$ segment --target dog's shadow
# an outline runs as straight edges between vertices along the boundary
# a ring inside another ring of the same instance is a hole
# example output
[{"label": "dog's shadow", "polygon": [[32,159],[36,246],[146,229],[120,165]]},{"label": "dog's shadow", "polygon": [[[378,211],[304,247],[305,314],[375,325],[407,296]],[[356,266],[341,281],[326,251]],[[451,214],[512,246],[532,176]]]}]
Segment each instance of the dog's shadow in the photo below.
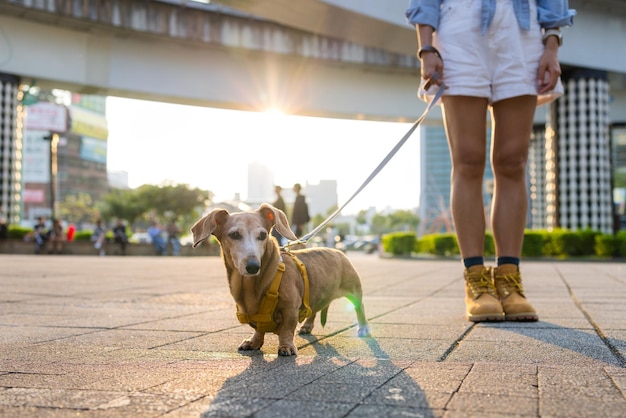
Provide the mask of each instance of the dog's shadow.
[{"label": "dog's shadow", "polygon": [[390,408],[397,415],[408,416],[433,417],[431,408],[443,408],[443,405],[431,405],[431,401],[407,371],[415,361],[392,361],[374,338],[346,338],[346,344],[366,344],[370,352],[367,356],[353,358],[344,356],[332,345],[319,340],[313,336],[303,336],[310,343],[302,345],[299,356],[279,357],[256,351],[241,354],[250,356],[251,362],[248,368],[238,375],[226,380],[209,407],[201,416],[206,417],[267,417],[318,416],[331,417],[360,416],[365,417],[389,415]]}]

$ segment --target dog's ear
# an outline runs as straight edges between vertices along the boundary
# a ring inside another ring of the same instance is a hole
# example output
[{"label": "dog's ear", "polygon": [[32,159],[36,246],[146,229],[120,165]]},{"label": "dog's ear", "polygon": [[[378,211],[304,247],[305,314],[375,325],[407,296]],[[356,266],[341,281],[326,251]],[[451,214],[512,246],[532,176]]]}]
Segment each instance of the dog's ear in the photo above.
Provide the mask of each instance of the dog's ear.
[{"label": "dog's ear", "polygon": [[221,228],[223,226],[230,215],[228,211],[224,209],[215,209],[198,221],[192,226],[191,230],[193,234],[193,247],[197,247],[200,243],[208,238],[212,234],[218,235]]},{"label": "dog's ear", "polygon": [[262,203],[257,211],[264,220],[268,232],[272,226],[276,229],[279,234],[290,240],[296,240],[297,238],[289,227],[289,223],[286,214],[281,210],[267,203]]}]

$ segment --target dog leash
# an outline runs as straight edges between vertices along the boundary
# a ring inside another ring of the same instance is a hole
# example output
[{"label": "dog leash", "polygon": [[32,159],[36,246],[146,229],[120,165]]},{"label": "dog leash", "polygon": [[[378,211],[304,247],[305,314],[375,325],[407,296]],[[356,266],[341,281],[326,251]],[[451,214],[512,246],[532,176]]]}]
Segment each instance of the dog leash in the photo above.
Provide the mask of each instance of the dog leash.
[{"label": "dog leash", "polygon": [[[428,104],[426,108],[419,118],[415,121],[411,127],[395,146],[379,164],[362,184],[345,203],[330,215],[319,225],[310,232],[302,237],[294,241],[289,241],[281,248],[287,251],[293,246],[306,244],[309,240],[317,234],[341,212],[379,173],[411,136],[416,129],[425,119],[427,115],[440,99],[445,89],[445,84],[442,83],[433,98]],[[426,90],[430,86],[431,82],[438,79],[438,75],[436,72],[425,86]]]}]

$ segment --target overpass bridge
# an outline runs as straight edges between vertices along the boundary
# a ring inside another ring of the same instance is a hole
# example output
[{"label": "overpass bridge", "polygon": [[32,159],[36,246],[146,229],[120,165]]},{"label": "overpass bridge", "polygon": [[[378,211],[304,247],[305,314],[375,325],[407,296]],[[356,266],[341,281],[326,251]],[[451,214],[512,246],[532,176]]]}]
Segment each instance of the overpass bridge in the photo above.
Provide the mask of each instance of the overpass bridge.
[{"label": "overpass bridge", "polygon": [[[174,0],[0,0],[0,73],[14,74],[41,87],[65,88],[76,92],[109,95],[222,108],[257,111],[279,108],[290,114],[377,120],[410,121],[424,109],[415,94],[419,77],[419,62],[415,57],[416,42],[413,29],[406,24],[403,13],[408,0],[298,0],[297,5],[291,0],[216,0],[210,1]],[[571,0],[570,5],[578,10],[574,27],[566,30],[566,41],[560,52],[563,65],[609,71],[612,98],[611,120],[626,120],[626,41],[626,2],[619,0]]]}]

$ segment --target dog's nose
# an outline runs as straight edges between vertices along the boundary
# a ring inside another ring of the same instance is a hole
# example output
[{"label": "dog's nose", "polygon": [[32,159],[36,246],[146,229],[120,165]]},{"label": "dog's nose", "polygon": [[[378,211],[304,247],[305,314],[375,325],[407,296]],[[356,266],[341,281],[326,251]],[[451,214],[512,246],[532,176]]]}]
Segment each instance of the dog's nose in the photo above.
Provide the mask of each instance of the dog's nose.
[{"label": "dog's nose", "polygon": [[252,275],[257,274],[260,269],[260,263],[256,260],[249,260],[246,265],[246,271],[247,273]]}]

